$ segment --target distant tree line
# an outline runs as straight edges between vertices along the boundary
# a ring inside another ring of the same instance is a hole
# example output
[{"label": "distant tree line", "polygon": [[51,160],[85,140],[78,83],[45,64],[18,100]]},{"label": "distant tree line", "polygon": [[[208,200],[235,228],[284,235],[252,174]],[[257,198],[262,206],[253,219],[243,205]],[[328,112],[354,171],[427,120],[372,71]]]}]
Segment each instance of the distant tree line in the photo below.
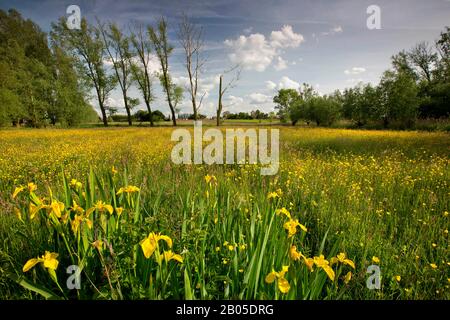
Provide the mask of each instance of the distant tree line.
[{"label": "distant tree line", "polygon": [[298,121],[303,120],[308,124],[312,122],[321,125],[327,126],[342,118],[351,120],[358,127],[365,127],[369,122],[379,123],[386,128],[393,124],[402,128],[411,128],[419,118],[448,118],[450,114],[450,28],[446,27],[433,47],[425,42],[419,43],[409,51],[402,51],[392,57],[392,68],[384,72],[378,85],[364,84],[359,84],[342,92],[338,91],[328,95],[319,95],[311,85],[303,84],[298,90],[292,89],[281,89],[273,99],[281,121],[290,121],[294,126]]},{"label": "distant tree line", "polygon": [[257,109],[250,112],[249,113],[245,112],[234,113],[228,112],[224,112],[223,114],[223,118],[226,119],[233,119],[254,120],[260,120],[273,118],[276,116],[274,115],[275,114],[265,113]]},{"label": "distant tree line", "polygon": [[[205,60],[203,53],[203,33],[201,27],[193,24],[185,14],[178,24],[177,37],[184,56],[184,63],[188,84],[182,87],[174,83],[169,65],[174,47],[168,39],[168,24],[163,16],[153,25],[134,24],[122,29],[112,22],[103,22],[98,19],[93,23],[82,18],[80,29],[68,29],[65,17],[52,24],[49,35],[41,31],[39,27],[30,20],[23,19],[17,11],[12,9],[7,12],[0,10],[0,125],[23,125],[38,127],[58,124],[72,126],[85,122],[98,121],[98,115],[89,101],[96,101],[102,122],[106,127],[111,119],[123,119],[117,112],[117,108],[109,105],[108,100],[113,90],[118,89],[122,97],[122,105],[126,113],[126,121],[130,125],[135,121],[148,121],[152,125],[161,119],[170,120],[175,125],[185,93],[189,96],[192,110],[186,117],[195,120],[204,118],[200,112],[206,92],[199,89]],[[418,118],[433,118],[448,117],[450,112],[450,30],[447,26],[432,46],[423,41],[410,50],[400,52],[392,57],[392,68],[384,72],[378,85],[363,84],[327,95],[320,95],[307,83],[297,89],[281,89],[273,99],[280,120],[294,124],[301,120],[319,125],[330,125],[340,118],[350,119],[358,128],[376,122],[387,128],[394,123],[406,128],[413,126]],[[240,76],[241,68],[237,65],[219,74],[218,99],[215,117],[218,126],[221,119],[266,119],[274,116],[259,111],[232,113],[223,110],[224,95],[235,85]],[[151,109],[156,97],[153,86],[156,80],[160,82],[170,113],[168,119]],[[149,69],[151,56],[156,57],[159,63],[159,71],[155,72]],[[134,112],[134,108],[143,101],[147,112]],[[134,85],[138,90],[140,97],[130,97],[130,89]]]}]

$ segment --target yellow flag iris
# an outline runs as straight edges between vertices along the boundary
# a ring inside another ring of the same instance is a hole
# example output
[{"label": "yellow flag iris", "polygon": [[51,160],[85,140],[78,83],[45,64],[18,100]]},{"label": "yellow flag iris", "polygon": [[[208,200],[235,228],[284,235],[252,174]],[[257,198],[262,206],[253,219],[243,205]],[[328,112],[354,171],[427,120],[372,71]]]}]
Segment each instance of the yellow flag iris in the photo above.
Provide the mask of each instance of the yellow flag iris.
[{"label": "yellow flag iris", "polygon": [[39,263],[43,263],[44,267],[51,270],[55,271],[57,268],[59,263],[57,259],[58,255],[57,253],[50,252],[45,250],[45,254],[40,257],[36,258],[29,259],[25,264],[23,268],[23,272],[26,272],[33,268],[33,267]]},{"label": "yellow flag iris", "polygon": [[144,256],[148,259],[152,256],[158,245],[158,241],[162,240],[166,242],[170,249],[172,246],[172,240],[170,237],[152,232],[151,232],[147,238],[143,239],[140,243]]}]

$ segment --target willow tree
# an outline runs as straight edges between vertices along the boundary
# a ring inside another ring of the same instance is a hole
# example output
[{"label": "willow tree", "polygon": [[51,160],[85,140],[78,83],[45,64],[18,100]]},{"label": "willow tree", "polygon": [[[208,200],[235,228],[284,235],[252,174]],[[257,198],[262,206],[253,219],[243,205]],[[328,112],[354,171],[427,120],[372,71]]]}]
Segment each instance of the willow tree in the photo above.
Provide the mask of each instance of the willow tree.
[{"label": "willow tree", "polygon": [[106,70],[105,60],[106,54],[106,49],[100,33],[99,29],[89,24],[85,18],[81,19],[80,29],[68,29],[65,18],[61,18],[58,23],[52,25],[52,29],[51,34],[52,38],[55,42],[75,59],[75,65],[78,69],[78,73],[82,80],[89,86],[94,88],[101,113],[104,126],[108,125],[105,102],[116,85],[116,81],[114,77],[109,76]]},{"label": "willow tree", "polygon": [[128,95],[128,91],[132,82],[131,76],[132,78],[131,65],[132,53],[130,49],[130,40],[118,27],[115,23],[110,23],[107,27],[98,21],[98,26],[102,36],[107,54],[112,65],[116,79],[120,87],[122,94],[125,109],[127,113],[128,120],[128,124],[132,126],[131,110],[133,106],[132,101]]},{"label": "willow tree", "polygon": [[161,17],[157,24],[157,28],[150,26],[148,28],[148,34],[161,66],[161,71],[159,76],[161,84],[166,95],[166,98],[170,109],[173,125],[176,126],[176,107],[179,101],[182,97],[179,92],[183,90],[174,84],[169,73],[169,66],[168,61],[169,57],[173,51],[173,46],[169,43],[167,35],[167,24],[165,18]]},{"label": "willow tree", "polygon": [[136,24],[134,30],[130,37],[136,59],[132,60],[130,65],[133,79],[137,84],[138,88],[142,95],[148,111],[150,120],[150,125],[154,126],[153,116],[151,108],[151,104],[155,98],[153,94],[152,83],[152,76],[150,68],[151,50],[151,43],[146,35],[142,24]]}]

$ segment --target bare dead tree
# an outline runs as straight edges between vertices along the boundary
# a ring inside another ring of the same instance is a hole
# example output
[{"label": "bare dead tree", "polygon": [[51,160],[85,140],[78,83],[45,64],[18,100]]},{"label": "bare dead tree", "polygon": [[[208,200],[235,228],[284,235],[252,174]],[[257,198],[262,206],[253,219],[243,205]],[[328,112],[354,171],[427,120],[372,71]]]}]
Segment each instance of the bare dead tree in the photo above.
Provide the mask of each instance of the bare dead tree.
[{"label": "bare dead tree", "polygon": [[202,55],[204,41],[203,40],[203,32],[202,28],[197,26],[189,19],[187,15],[183,14],[182,19],[178,27],[178,36],[180,44],[184,50],[185,54],[185,60],[184,64],[188,74],[189,82],[189,86],[187,89],[190,94],[192,104],[194,120],[197,120],[200,107],[206,92],[203,93],[199,101],[197,103],[197,97],[199,86],[199,77],[203,66],[206,61]]},{"label": "bare dead tree", "polygon": [[[220,119],[223,108],[223,97],[226,92],[231,88],[233,88],[236,84],[240,77],[241,70],[242,70],[239,65],[235,65],[237,66],[234,66],[230,69],[219,76],[219,87],[218,104],[216,112],[216,125],[220,127]],[[223,82],[223,78],[225,74],[227,74],[231,73],[234,72],[234,74],[230,81],[224,85]]]}]

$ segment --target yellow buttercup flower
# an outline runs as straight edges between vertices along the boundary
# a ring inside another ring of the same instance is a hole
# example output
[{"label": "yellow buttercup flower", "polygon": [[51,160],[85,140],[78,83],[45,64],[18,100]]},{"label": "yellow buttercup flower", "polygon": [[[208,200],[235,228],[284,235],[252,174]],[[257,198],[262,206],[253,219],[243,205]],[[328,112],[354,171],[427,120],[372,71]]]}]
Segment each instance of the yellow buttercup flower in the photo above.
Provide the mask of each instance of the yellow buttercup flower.
[{"label": "yellow buttercup flower", "polygon": [[140,243],[140,245],[142,249],[144,255],[147,259],[150,258],[156,249],[158,245],[158,242],[161,240],[165,241],[169,247],[170,249],[172,246],[172,240],[170,237],[152,232],[151,232],[147,238],[143,239]]},{"label": "yellow buttercup flower", "polygon": [[437,265],[433,263],[431,263],[430,266],[432,269],[437,269]]},{"label": "yellow buttercup flower", "polygon": [[377,264],[380,263],[380,259],[378,257],[374,256],[372,258],[372,262]]},{"label": "yellow buttercup flower", "polygon": [[58,255],[57,253],[53,253],[45,250],[45,254],[40,257],[36,258],[29,259],[25,264],[23,268],[23,272],[26,272],[33,268],[36,264],[41,263],[43,263],[44,267],[51,270],[56,270],[58,266],[59,263],[57,259]]},{"label": "yellow buttercup flower", "polygon": [[393,278],[398,282],[402,281],[401,280],[401,276],[399,275],[397,275]]}]

